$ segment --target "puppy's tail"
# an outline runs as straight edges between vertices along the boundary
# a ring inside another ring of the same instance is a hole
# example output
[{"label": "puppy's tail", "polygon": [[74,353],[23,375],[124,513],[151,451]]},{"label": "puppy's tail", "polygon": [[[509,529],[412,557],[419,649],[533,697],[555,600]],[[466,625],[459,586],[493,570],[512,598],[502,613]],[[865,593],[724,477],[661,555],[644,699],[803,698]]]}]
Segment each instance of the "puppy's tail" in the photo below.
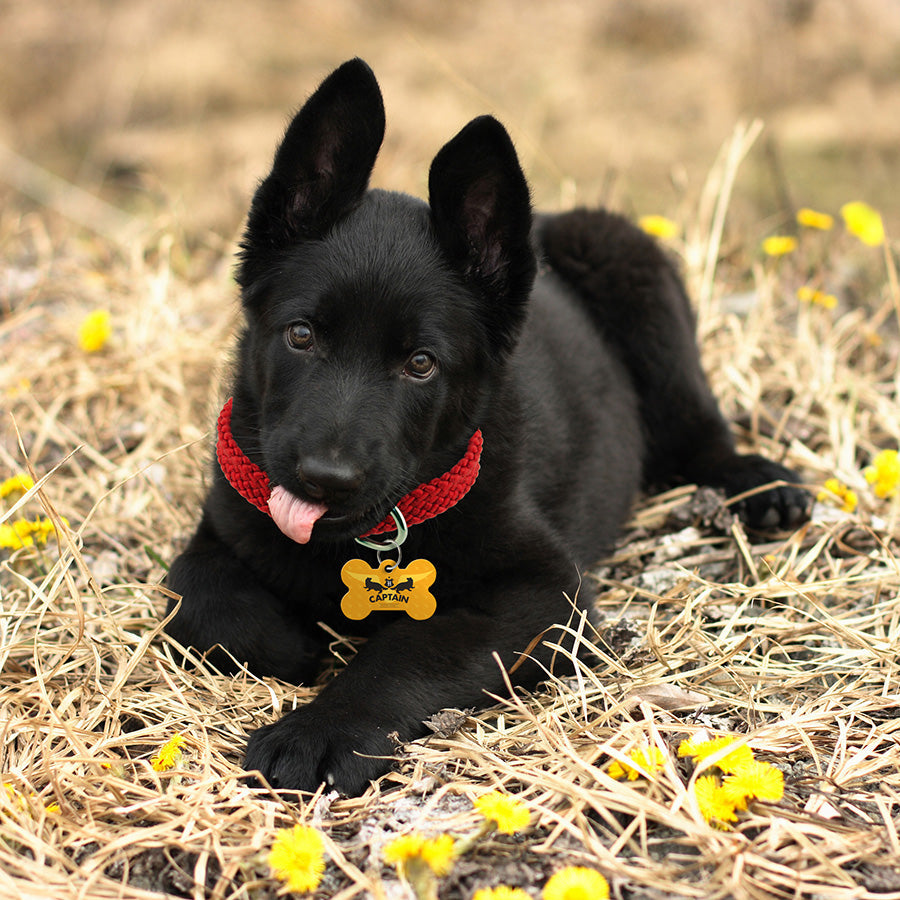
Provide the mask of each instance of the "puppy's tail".
[{"label": "puppy's tail", "polygon": [[601,210],[580,209],[542,219],[536,223],[535,238],[545,263],[575,292],[610,347],[627,369],[640,400],[648,452],[646,469],[665,482],[671,469],[686,476],[690,472],[700,436],[711,454],[730,454],[733,442],[702,371],[695,339],[695,324],[690,302],[675,266],[655,240],[621,216]]},{"label": "puppy's tail", "polygon": [[536,238],[545,262],[585,301],[595,319],[604,330],[631,331],[627,324],[633,320],[651,324],[655,318],[669,318],[673,313],[683,319],[693,338],[693,319],[688,299],[674,266],[657,242],[623,216],[603,210],[579,208],[570,212],[542,217],[536,224]]}]

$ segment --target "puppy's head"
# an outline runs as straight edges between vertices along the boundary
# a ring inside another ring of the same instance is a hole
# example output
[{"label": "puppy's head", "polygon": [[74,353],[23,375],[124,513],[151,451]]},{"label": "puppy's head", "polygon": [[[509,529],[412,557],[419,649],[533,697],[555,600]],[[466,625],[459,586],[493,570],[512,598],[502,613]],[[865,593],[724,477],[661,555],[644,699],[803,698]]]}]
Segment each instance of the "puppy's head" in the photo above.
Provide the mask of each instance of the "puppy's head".
[{"label": "puppy's head", "polygon": [[293,540],[340,539],[360,535],[381,520],[406,492],[453,466],[477,427],[522,325],[535,270],[528,189],[506,130],[490,116],[476,119],[440,150],[430,169],[429,205],[401,194],[366,189],[384,133],[384,107],[376,80],[365,62],[353,59],[330,75],[293,119],[276,154],[272,170],[257,190],[249,214],[237,272],[247,324],[240,351],[235,413],[258,442],[251,450],[273,483],[272,511],[276,522]]}]

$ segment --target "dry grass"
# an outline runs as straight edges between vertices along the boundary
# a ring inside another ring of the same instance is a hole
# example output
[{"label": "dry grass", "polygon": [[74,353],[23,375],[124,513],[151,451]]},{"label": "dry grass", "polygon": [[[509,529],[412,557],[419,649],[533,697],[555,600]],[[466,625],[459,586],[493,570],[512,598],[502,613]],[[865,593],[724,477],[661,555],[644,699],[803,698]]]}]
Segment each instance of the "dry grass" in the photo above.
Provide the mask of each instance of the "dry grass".
[{"label": "dry grass", "polygon": [[[820,503],[810,524],[778,538],[747,534],[706,492],[687,487],[639,503],[616,556],[583,581],[605,618],[598,634],[587,633],[602,661],[568,683],[554,682],[535,696],[498,698],[498,705],[400,750],[401,765],[359,800],[321,796],[289,800],[249,786],[239,766],[246,731],[313,695],[311,689],[174,665],[160,622],[163,571],[192,529],[208,464],[209,432],[236,321],[228,248],[212,238],[200,250],[169,223],[136,218],[125,241],[117,221],[105,237],[105,210],[44,181],[44,204],[26,213],[13,192],[0,195],[0,245],[9,264],[0,276],[0,473],[32,470],[37,484],[25,497],[3,499],[0,518],[50,516],[60,527],[47,546],[0,553],[0,775],[15,795],[0,790],[0,894],[15,898],[275,897],[264,856],[276,829],[303,820],[325,834],[329,863],[318,897],[409,897],[379,854],[390,836],[407,831],[470,833],[477,827],[470,800],[494,786],[518,794],[532,809],[531,826],[519,837],[485,839],[441,881],[441,898],[467,898],[484,884],[520,884],[535,898],[548,874],[568,862],[599,867],[619,898],[900,898],[900,666],[899,501],[876,499],[861,472],[878,449],[900,444],[898,293],[890,251],[864,247],[843,233],[804,233],[798,253],[779,261],[760,259],[753,238],[722,228],[749,129],[735,132],[676,245],[699,309],[703,350],[711,378],[745,445],[796,466],[814,489],[835,475],[858,491],[860,503],[853,514]],[[785,774],[784,800],[753,806],[730,831],[707,825],[692,800],[692,773],[673,753],[682,737],[702,730],[739,735]],[[672,759],[653,781],[615,781],[605,773],[609,762],[648,742],[666,750]],[[80,352],[75,335],[85,313],[98,306],[112,311],[114,335],[97,355]],[[174,732],[186,738],[184,761],[172,772],[154,772],[149,759]],[[796,288],[816,279],[841,299],[836,311],[797,303]],[[3,159],[3,172],[39,190],[42,176],[21,160]],[[100,233],[91,236],[58,216],[62,208]],[[334,638],[338,665],[353,648]]]},{"label": "dry grass", "polygon": [[[2,577],[2,773],[18,796],[0,800],[0,884],[7,896],[140,897],[161,889],[180,897],[266,897],[275,892],[263,857],[277,827],[312,820],[328,837],[329,864],[321,896],[401,896],[378,854],[388,835],[410,829],[472,831],[476,817],[467,801],[492,785],[520,794],[534,812],[524,838],[488,841],[445,880],[442,897],[468,897],[475,886],[500,879],[534,888],[563,860],[599,866],[621,897],[900,897],[900,763],[897,647],[900,639],[897,503],[874,498],[860,471],[875,450],[899,440],[894,296],[881,254],[843,236],[809,234],[795,258],[749,264],[742,252],[712,272],[706,261],[721,259],[714,201],[690,225],[683,251],[690,279],[706,297],[700,326],[712,379],[747,443],[798,467],[814,486],[835,473],[858,490],[861,508],[851,515],[820,505],[812,522],[772,543],[747,534],[704,493],[687,487],[641,503],[617,555],[583,583],[606,618],[595,642],[603,662],[573,681],[463,719],[459,729],[403,748],[401,767],[359,800],[319,797],[294,803],[248,786],[238,765],[246,730],[311,696],[311,689],[175,666],[160,628],[162,561],[171,559],[196,515],[217,388],[207,383],[226,355],[234,323],[224,258],[215,274],[190,285],[177,273],[174,238],[163,232],[128,257],[100,239],[79,239],[48,212],[2,223],[10,257],[3,324],[4,470],[33,470],[37,486],[5,513],[9,519],[44,513],[60,523],[58,544],[4,554]],[[707,825],[690,798],[690,773],[673,760],[654,781],[614,782],[605,766],[643,742],[669,749],[699,728],[744,735],[759,756],[781,767],[787,788],[782,803],[753,807],[731,831]],[[799,308],[794,289],[809,268],[833,284],[850,273],[872,288],[837,310]],[[79,351],[74,335],[84,311],[99,304],[110,307],[116,329],[106,349],[92,356]],[[175,732],[185,735],[188,753],[176,772],[156,773],[148,759]],[[722,203],[739,154],[724,152],[707,192]],[[353,651],[336,640],[337,658]],[[748,295],[725,289],[741,281]]]}]

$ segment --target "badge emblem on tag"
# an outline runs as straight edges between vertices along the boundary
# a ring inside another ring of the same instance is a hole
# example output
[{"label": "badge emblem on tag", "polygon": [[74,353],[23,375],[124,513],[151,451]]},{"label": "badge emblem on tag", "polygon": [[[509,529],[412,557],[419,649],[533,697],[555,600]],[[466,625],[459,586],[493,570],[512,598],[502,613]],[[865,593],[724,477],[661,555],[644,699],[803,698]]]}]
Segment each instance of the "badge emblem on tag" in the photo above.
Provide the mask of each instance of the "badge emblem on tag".
[{"label": "badge emblem on tag", "polygon": [[374,569],[361,559],[350,559],[342,568],[341,577],[348,590],[341,602],[341,609],[344,615],[353,620],[360,620],[377,610],[404,611],[413,619],[421,620],[431,617],[436,609],[436,600],[429,590],[436,577],[436,570],[432,563],[424,559],[416,559],[403,568],[396,561],[385,560]]}]

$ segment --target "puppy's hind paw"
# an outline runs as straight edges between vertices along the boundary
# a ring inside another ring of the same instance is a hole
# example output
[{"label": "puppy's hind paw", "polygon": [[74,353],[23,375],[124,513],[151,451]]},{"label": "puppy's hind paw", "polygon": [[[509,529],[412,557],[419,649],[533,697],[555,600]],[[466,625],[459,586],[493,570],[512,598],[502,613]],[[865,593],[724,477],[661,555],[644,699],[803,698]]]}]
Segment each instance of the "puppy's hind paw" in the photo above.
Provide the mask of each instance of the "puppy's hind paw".
[{"label": "puppy's hind paw", "polygon": [[728,505],[749,528],[757,530],[790,530],[809,517],[812,504],[812,495],[797,483],[798,479],[795,473],[781,465],[758,455],[745,455],[736,455],[717,469],[708,480],[710,484],[724,489],[728,499],[737,498]]}]

